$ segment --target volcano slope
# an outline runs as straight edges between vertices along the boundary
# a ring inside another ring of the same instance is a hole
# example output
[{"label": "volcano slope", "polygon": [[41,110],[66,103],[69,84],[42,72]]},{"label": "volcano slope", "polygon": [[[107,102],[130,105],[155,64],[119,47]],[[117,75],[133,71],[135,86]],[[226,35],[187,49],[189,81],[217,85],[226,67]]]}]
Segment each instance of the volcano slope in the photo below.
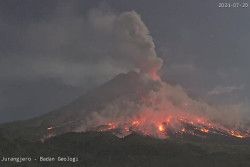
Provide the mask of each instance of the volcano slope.
[{"label": "volcano slope", "polygon": [[231,129],[225,126],[216,119],[210,120],[206,119],[206,113],[198,114],[188,110],[194,110],[197,105],[200,110],[208,110],[205,105],[192,100],[177,86],[166,86],[162,90],[162,82],[152,80],[135,72],[130,72],[126,74],[121,74],[116,77],[95,90],[91,91],[69,104],[45,115],[33,119],[0,125],[0,152],[1,156],[9,157],[18,156],[30,156],[35,158],[53,156],[51,157],[64,156],[76,156],[80,159],[77,163],[67,162],[55,162],[47,163],[43,162],[15,163],[11,162],[7,163],[0,162],[5,166],[64,166],[65,164],[69,166],[193,166],[250,166],[250,151],[249,131],[244,129]]},{"label": "volcano slope", "polygon": [[[159,85],[155,82],[146,82],[142,79],[138,73],[132,71],[126,74],[121,74],[117,76],[103,85],[96,89],[87,93],[80,97],[76,100],[71,103],[56,110],[48,113],[39,117],[33,119],[22,121],[18,121],[4,124],[0,125],[3,133],[7,136],[16,137],[20,137],[27,140],[31,140],[35,141],[44,138],[68,132],[75,131],[87,122],[90,122],[94,114],[102,113],[106,106],[112,103],[118,99],[128,99],[131,101],[139,102],[141,96],[148,94],[148,92],[152,90],[156,90]],[[102,124],[91,121],[95,123],[88,127],[93,128]],[[53,131],[48,131],[49,127],[53,127]],[[85,131],[89,129],[84,129],[79,131]],[[140,94],[135,92],[140,91]]]},{"label": "volcano slope", "polygon": [[182,88],[178,86],[173,86],[159,80],[153,80],[133,71],[126,74],[120,74],[100,87],[89,92],[80,97],[71,103],[56,110],[36,118],[24,121],[19,121],[0,125],[3,134],[8,137],[20,138],[33,141],[42,140],[65,133],[70,132],[102,131],[111,130],[119,137],[123,137],[134,132],[159,138],[165,138],[171,135],[177,135],[182,136],[186,134],[197,135],[203,137],[211,134],[215,134],[225,136],[235,136],[240,138],[249,137],[250,131],[242,126],[238,126],[238,122],[234,123],[235,118],[230,122],[226,121],[231,114],[224,114],[205,103],[194,100],[188,96]]}]

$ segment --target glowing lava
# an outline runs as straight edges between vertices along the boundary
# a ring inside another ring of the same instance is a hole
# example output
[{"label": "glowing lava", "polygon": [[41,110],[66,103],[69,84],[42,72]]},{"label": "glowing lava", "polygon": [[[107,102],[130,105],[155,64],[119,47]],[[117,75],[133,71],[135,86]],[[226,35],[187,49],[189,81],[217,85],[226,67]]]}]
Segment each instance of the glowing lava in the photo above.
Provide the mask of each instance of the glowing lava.
[{"label": "glowing lava", "polygon": [[164,132],[165,131],[165,127],[163,125],[159,125],[158,128],[158,129],[160,132]]},{"label": "glowing lava", "polygon": [[208,133],[210,131],[207,129],[203,128],[199,130],[203,132],[205,133]]},{"label": "glowing lava", "polygon": [[237,132],[233,130],[230,130],[230,134],[233,136],[240,138],[244,138],[244,136],[243,136]]},{"label": "glowing lava", "polygon": [[[113,123],[109,123],[105,124],[103,129],[99,130],[100,131],[112,131],[115,133],[118,131],[115,129],[119,129],[118,132],[124,132],[123,136],[125,136],[133,132],[136,132],[145,135],[164,138],[169,137],[168,135],[174,134],[178,136],[185,135],[183,134],[199,136],[202,135],[198,132],[203,132],[202,136],[206,137],[207,134],[213,134],[217,135],[219,134],[224,135],[228,135],[240,138],[244,138],[250,135],[248,134],[250,133],[244,134],[240,131],[229,129],[218,124],[210,122],[203,118],[197,118],[197,117],[192,119],[189,117],[168,116],[167,118],[161,120],[166,120],[162,122],[161,121],[157,122],[157,121],[149,123],[145,122],[144,119],[137,120],[129,122],[121,123],[116,123],[116,125]],[[152,130],[156,128],[157,128],[157,132]],[[171,133],[168,133],[170,129]]]},{"label": "glowing lava", "polygon": [[47,130],[53,130],[55,128],[51,126],[52,127],[48,127]]},{"label": "glowing lava", "polygon": [[116,127],[113,123],[109,123],[106,125],[110,126],[106,129],[109,130],[115,129],[115,127]]},{"label": "glowing lava", "polygon": [[133,121],[132,125],[137,126],[139,125],[139,121]]}]

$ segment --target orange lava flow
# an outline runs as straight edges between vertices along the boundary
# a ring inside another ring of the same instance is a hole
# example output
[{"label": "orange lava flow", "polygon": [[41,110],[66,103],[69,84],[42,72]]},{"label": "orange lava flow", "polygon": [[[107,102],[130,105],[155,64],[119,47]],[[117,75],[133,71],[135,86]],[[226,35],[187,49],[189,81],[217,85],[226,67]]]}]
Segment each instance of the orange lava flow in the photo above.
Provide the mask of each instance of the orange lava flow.
[{"label": "orange lava flow", "polygon": [[[163,138],[173,134],[180,135],[188,134],[189,135],[197,135],[197,136],[201,135],[206,136],[207,134],[222,135],[228,135],[233,136],[239,138],[244,138],[249,137],[249,132],[244,130],[230,129],[219,124],[215,122],[211,122],[204,118],[200,118],[189,116],[176,116],[170,115],[165,118],[159,118],[155,119],[147,120],[143,117],[139,118],[138,120],[132,119],[131,121],[111,123],[106,123],[104,127],[100,131],[105,131],[118,129],[122,130],[120,132],[124,133],[124,136],[134,132],[138,132],[138,133],[150,136],[159,137]],[[47,129],[50,130],[54,128],[52,127]],[[204,134],[200,134],[198,131],[202,132]],[[116,131],[113,132],[116,133]]]},{"label": "orange lava flow", "polygon": [[51,130],[55,128],[51,126],[52,127],[48,127],[47,130]]},{"label": "orange lava flow", "polygon": [[233,130],[230,130],[230,134],[233,136],[240,138],[244,138],[244,136],[242,136],[242,135],[238,133]]},{"label": "orange lava flow", "polygon": [[139,121],[133,121],[132,125],[138,126],[139,125]]},{"label": "orange lava flow", "polygon": [[210,131],[207,129],[203,128],[199,130],[203,132],[205,133],[208,133]]},{"label": "orange lava flow", "polygon": [[161,132],[165,131],[165,129],[163,125],[159,125],[158,128],[159,131]]}]

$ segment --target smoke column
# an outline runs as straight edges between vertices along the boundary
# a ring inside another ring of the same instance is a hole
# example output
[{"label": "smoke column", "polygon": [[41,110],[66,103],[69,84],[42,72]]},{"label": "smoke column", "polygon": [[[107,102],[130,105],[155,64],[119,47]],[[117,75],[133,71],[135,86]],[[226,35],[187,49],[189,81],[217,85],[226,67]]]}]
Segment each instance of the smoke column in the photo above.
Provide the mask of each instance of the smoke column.
[{"label": "smoke column", "polygon": [[141,19],[141,18],[136,12],[132,11],[130,12],[126,12],[121,14],[115,21],[114,29],[119,38],[121,38],[124,40],[133,41],[132,44],[137,47],[135,50],[135,57],[131,57],[133,61],[140,70],[141,73],[144,73],[149,75],[154,78],[157,76],[157,71],[162,67],[163,61],[162,59],[158,57],[155,50],[155,46],[152,38],[149,34],[149,31]]}]

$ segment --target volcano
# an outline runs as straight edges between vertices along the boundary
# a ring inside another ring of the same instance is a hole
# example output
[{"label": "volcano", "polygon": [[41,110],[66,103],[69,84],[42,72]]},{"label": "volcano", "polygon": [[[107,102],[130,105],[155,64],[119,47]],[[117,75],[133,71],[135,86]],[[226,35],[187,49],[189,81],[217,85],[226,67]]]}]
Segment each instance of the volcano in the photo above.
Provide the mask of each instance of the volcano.
[{"label": "volcano", "polygon": [[[236,126],[230,121],[226,121],[227,117],[214,116],[215,109],[207,104],[191,98],[188,95],[180,86],[172,85],[157,79],[133,71],[125,74],[120,74],[98,88],[91,91],[85,94],[69,104],[34,119],[3,124],[0,127],[0,156],[7,157],[16,157],[27,155],[35,158],[44,157],[59,157],[75,157],[80,162],[37,162],[36,160],[32,162],[23,162],[23,166],[60,166],[64,165],[73,166],[158,166],[214,166],[218,167],[229,166],[250,166],[249,155],[250,157],[249,146],[250,142],[248,126]],[[6,165],[13,166],[14,162],[4,162],[0,161],[0,165]]]},{"label": "volcano", "polygon": [[249,137],[249,130],[244,127],[237,127],[227,124],[217,117],[212,117],[210,112],[214,112],[213,109],[206,104],[199,102],[190,98],[181,87],[168,84],[160,80],[155,80],[145,75],[132,71],[125,74],[120,74],[98,88],[91,91],[85,94],[69,104],[58,109],[36,118],[24,121],[20,121],[1,125],[1,129],[4,135],[31,140],[45,140],[51,137],[70,132],[77,132],[98,131],[96,132],[110,131],[115,135],[119,137],[124,137],[133,133],[150,136],[158,138],[181,138],[190,136],[194,136],[200,138],[207,138],[217,136],[240,138],[245,138]]}]

